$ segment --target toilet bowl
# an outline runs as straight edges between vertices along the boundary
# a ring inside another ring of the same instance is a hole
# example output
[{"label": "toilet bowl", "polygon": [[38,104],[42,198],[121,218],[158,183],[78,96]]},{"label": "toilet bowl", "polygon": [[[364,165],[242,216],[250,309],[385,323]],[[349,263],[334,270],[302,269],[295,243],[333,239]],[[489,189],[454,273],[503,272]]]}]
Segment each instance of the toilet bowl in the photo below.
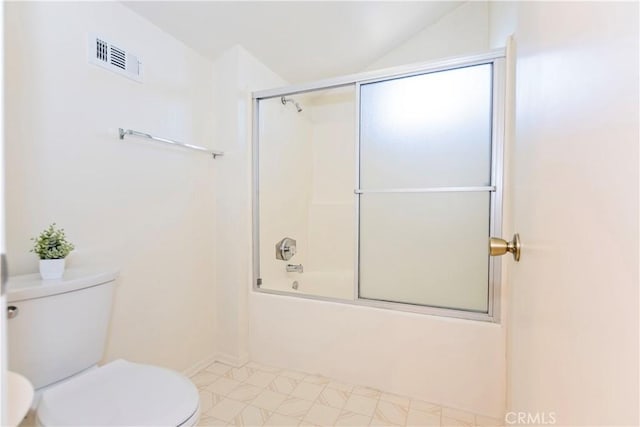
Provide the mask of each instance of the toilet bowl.
[{"label": "toilet bowl", "polygon": [[199,396],[196,387],[184,376],[163,368],[131,362],[119,359],[96,369],[91,370],[44,392],[36,411],[36,425],[45,426],[190,426],[195,425],[199,415]]},{"label": "toilet bowl", "polygon": [[61,280],[41,280],[37,274],[11,277],[7,286],[7,298],[10,315],[7,331],[10,369],[22,374],[30,380],[40,398],[36,408],[36,426],[161,426],[184,427],[196,425],[199,417],[199,393],[194,384],[182,374],[160,367],[118,359],[94,369],[103,354],[111,309],[113,287],[117,272],[82,270],[68,270]]}]

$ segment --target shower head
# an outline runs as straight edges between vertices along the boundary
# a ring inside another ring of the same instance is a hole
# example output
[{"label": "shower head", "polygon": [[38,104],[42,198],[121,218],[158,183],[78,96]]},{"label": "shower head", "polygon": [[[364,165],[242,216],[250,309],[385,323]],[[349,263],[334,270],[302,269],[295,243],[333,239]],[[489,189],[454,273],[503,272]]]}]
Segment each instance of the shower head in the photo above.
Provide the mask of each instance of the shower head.
[{"label": "shower head", "polygon": [[303,111],[301,110],[303,110],[299,103],[297,102],[292,98],[288,98],[284,96],[281,97],[281,102],[284,106],[285,105],[290,102],[296,107],[298,113]]}]

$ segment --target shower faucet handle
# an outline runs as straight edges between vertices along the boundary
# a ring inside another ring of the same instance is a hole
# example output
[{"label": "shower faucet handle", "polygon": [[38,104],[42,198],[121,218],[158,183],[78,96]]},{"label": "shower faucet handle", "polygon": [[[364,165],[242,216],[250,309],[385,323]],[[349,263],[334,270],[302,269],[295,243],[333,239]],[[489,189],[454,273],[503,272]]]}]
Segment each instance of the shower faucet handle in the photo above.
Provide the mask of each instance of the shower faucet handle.
[{"label": "shower faucet handle", "polygon": [[290,260],[296,253],[296,240],[288,237],[286,237],[279,241],[276,245],[276,259],[286,261]]}]

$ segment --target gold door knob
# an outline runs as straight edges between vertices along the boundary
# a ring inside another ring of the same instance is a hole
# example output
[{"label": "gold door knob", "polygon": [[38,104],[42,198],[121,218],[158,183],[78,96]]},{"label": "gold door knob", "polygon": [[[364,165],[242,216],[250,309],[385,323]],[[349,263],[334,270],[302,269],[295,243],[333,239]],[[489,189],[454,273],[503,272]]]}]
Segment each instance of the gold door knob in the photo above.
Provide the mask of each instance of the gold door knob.
[{"label": "gold door knob", "polygon": [[490,256],[500,256],[506,254],[507,252],[512,253],[515,261],[517,262],[520,260],[521,246],[519,235],[517,232],[513,237],[512,241],[509,242],[503,239],[499,238],[491,237],[489,242],[489,246]]}]

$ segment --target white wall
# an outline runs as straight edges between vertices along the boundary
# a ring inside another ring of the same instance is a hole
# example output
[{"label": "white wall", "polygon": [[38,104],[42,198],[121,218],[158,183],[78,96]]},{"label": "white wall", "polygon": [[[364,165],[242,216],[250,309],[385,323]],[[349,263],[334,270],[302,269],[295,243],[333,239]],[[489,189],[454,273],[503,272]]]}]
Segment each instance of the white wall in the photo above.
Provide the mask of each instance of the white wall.
[{"label": "white wall", "polygon": [[513,266],[509,307],[508,362],[508,398],[510,411],[555,414],[557,425],[638,425],[639,298],[638,285],[639,110],[638,106],[639,40],[638,3],[582,2],[524,2],[518,4],[516,33],[517,53],[516,138],[513,150],[513,216],[515,229],[521,233],[523,248],[521,263]]},{"label": "white wall", "polygon": [[353,294],[354,243],[355,233],[354,208],[355,198],[353,193],[355,181],[355,95],[353,87],[326,90],[320,96],[316,96],[310,106],[312,125],[312,155],[310,159],[312,166],[312,199],[308,208],[309,224],[309,250],[308,271],[329,272],[341,272],[346,276],[351,276],[351,280],[325,284],[326,295],[351,298]]},{"label": "white wall", "polygon": [[[248,319],[248,346],[251,359],[261,362],[314,372],[341,379],[414,396],[445,405],[497,417],[503,414],[505,390],[505,356],[504,331],[501,325],[444,318],[262,294],[252,292],[248,294],[248,313],[242,304],[251,285],[250,236],[240,227],[250,227],[249,142],[250,118],[244,109],[248,89],[258,90],[286,84],[282,80],[240,48],[236,48],[239,56],[246,59],[240,69],[243,76],[220,79],[219,85],[235,88],[235,104],[222,103],[233,112],[239,104],[237,124],[247,130],[239,131],[233,154],[238,160],[218,168],[218,183],[224,182],[225,190],[238,196],[219,199],[217,244],[219,261],[224,257],[236,270],[224,280],[218,279],[218,287],[224,289],[225,296],[218,294],[218,311],[227,313],[219,321],[219,329],[224,331],[228,324],[241,331]],[[467,23],[478,29],[477,38],[464,33],[462,39],[450,43],[462,47],[453,54],[476,52],[487,48],[488,40],[486,5],[477,9],[478,15],[469,14]],[[441,40],[420,37],[393,60],[391,55],[383,66],[430,59],[424,56],[426,39],[434,43]],[[229,359],[244,357],[245,344],[227,337]],[[240,257],[233,260],[221,251],[233,237],[236,245],[224,250]],[[222,219],[221,209],[234,211]]]},{"label": "white wall", "polygon": [[[303,110],[298,113],[293,105],[283,105],[279,97],[262,100],[260,104],[260,275],[263,289],[282,289],[282,284],[291,291],[291,282],[298,280],[301,284],[300,292],[306,293],[306,279],[312,271],[331,272],[353,270],[354,202],[355,151],[354,142],[354,88],[341,88],[308,94],[301,94],[290,97],[301,103]],[[275,243],[286,236],[297,239],[297,254],[288,262],[275,259]],[[303,264],[305,274],[287,273],[285,267],[287,263]],[[324,295],[343,296],[346,291],[338,289],[335,295],[330,293],[332,286],[327,286]],[[348,285],[346,296],[352,297],[352,285]]]},{"label": "white wall", "polygon": [[489,21],[488,16],[489,10],[488,1],[472,1],[464,3],[449,13],[445,15],[433,25],[428,26],[417,34],[378,59],[368,66],[367,70],[372,70],[417,62],[421,62],[449,57],[482,52],[487,51],[489,44]]},{"label": "white wall", "polygon": [[215,61],[213,75],[215,110],[213,114],[215,139],[225,151],[224,161],[215,169],[216,219],[215,237],[216,257],[216,292],[215,310],[217,322],[216,339],[218,350],[218,359],[236,365],[245,362],[249,356],[249,329],[248,295],[252,282],[252,269],[251,246],[252,242],[251,177],[251,91],[264,88],[284,85],[286,82],[269,70],[239,45],[227,51]]},{"label": "white wall", "polygon": [[504,47],[507,40],[516,31],[518,5],[518,1],[492,1],[488,3],[488,21],[489,25],[488,34],[488,42],[491,49]]},{"label": "white wall", "polygon": [[[121,268],[105,360],[122,357],[183,370],[214,354],[214,307],[214,172],[221,162],[206,155],[129,138],[120,142],[115,135],[118,127],[126,127],[214,148],[218,141],[213,140],[211,63],[117,2],[78,3],[14,2],[6,4],[6,115],[7,247],[11,274],[37,272],[37,257],[29,253],[30,239],[53,221],[64,227],[77,249],[68,259],[70,267],[106,264]],[[139,83],[87,63],[87,33],[94,32],[140,55],[144,62],[144,83]]]},{"label": "white wall", "polygon": [[[287,273],[286,264],[302,264],[307,267],[309,243],[309,222],[307,213],[312,194],[312,147],[310,143],[312,136],[311,122],[307,117],[309,113],[307,108],[300,112],[291,104],[283,105],[279,97],[261,101],[260,108],[260,250],[261,277],[264,289],[286,286],[289,290],[293,281],[298,278],[299,273]],[[290,261],[277,260],[275,254],[275,244],[285,237],[296,239],[297,253]]]},{"label": "white wall", "polygon": [[[260,275],[263,289],[293,291],[292,284],[295,280],[299,286],[295,292],[351,299],[353,295],[354,235],[354,179],[355,175],[354,118],[354,98],[353,87],[301,94],[290,97],[300,103],[302,111],[298,113],[293,105],[283,105],[279,97],[262,100],[259,107],[260,115]],[[276,260],[275,244],[286,236],[297,240],[297,254],[289,261]],[[286,264],[303,264],[304,274],[285,271]]]}]

